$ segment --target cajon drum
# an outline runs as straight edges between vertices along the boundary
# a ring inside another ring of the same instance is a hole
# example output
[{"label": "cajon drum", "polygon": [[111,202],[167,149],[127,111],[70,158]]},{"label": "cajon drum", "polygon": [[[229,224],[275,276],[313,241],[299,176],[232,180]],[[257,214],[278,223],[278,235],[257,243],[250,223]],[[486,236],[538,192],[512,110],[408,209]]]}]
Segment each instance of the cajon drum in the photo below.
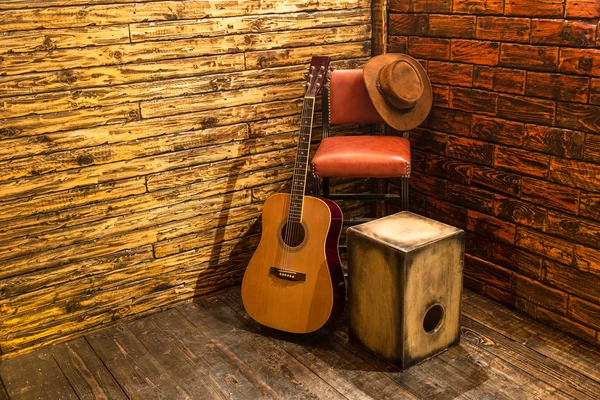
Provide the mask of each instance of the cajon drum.
[{"label": "cajon drum", "polygon": [[349,228],[347,234],[348,258],[348,298],[350,337],[378,356],[398,366],[403,370],[437,354],[459,342],[464,250],[464,232],[460,229],[408,212],[401,212],[396,214]]}]

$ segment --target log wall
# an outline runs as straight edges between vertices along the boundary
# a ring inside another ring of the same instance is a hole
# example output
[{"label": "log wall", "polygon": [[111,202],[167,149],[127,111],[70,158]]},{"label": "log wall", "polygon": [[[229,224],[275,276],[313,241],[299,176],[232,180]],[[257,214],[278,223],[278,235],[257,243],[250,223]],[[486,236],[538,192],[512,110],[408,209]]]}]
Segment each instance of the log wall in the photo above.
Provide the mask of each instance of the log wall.
[{"label": "log wall", "polygon": [[513,307],[593,343],[600,343],[600,122],[600,2],[565,0],[389,0],[389,52],[405,52],[423,61],[435,89],[435,107],[426,124],[412,133],[413,163],[411,206],[415,211],[465,229],[467,233],[467,248],[465,285],[476,292]]},{"label": "log wall", "polygon": [[112,0],[0,0],[0,358],[10,357],[172,305],[238,282],[258,238],[258,218],[267,195],[287,189],[293,165],[295,138],[303,93],[302,81],[312,54],[330,54],[336,67],[360,66],[371,53],[371,0],[180,0],[168,1]]}]

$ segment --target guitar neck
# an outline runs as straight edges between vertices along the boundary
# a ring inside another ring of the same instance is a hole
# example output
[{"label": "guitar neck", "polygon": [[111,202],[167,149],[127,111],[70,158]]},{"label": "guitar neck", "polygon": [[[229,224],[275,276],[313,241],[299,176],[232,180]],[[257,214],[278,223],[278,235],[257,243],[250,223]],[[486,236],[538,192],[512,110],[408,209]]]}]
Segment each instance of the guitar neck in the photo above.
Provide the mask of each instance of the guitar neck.
[{"label": "guitar neck", "polygon": [[308,163],[310,152],[310,147],[312,132],[315,101],[315,97],[309,97],[305,97],[302,111],[300,129],[292,185],[289,212],[288,219],[293,222],[300,222],[302,219],[302,214],[307,175]]}]

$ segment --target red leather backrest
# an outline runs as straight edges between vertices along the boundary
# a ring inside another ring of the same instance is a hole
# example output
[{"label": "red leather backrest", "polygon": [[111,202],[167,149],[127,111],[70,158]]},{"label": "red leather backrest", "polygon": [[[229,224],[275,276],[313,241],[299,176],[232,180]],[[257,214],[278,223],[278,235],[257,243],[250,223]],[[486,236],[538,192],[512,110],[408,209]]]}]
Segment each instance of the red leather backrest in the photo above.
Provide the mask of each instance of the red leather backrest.
[{"label": "red leather backrest", "polygon": [[363,69],[352,69],[350,70],[335,70],[331,72],[330,89],[329,93],[330,97],[330,124],[344,124],[348,123],[361,124],[382,124],[384,122],[372,103],[370,99],[363,80]]}]

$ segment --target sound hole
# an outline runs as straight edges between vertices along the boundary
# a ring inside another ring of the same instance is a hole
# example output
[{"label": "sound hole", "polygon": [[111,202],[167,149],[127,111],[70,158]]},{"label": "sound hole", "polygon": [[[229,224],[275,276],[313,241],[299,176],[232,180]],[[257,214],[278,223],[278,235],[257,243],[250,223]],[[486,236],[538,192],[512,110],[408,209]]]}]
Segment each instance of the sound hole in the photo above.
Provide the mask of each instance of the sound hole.
[{"label": "sound hole", "polygon": [[283,242],[288,246],[293,248],[300,246],[303,242],[305,238],[305,231],[304,226],[299,222],[295,222],[289,221],[283,225],[281,234]]},{"label": "sound hole", "polygon": [[441,306],[436,304],[429,309],[426,314],[423,321],[423,329],[429,334],[436,332],[440,326],[441,326],[444,314],[444,310]]}]

